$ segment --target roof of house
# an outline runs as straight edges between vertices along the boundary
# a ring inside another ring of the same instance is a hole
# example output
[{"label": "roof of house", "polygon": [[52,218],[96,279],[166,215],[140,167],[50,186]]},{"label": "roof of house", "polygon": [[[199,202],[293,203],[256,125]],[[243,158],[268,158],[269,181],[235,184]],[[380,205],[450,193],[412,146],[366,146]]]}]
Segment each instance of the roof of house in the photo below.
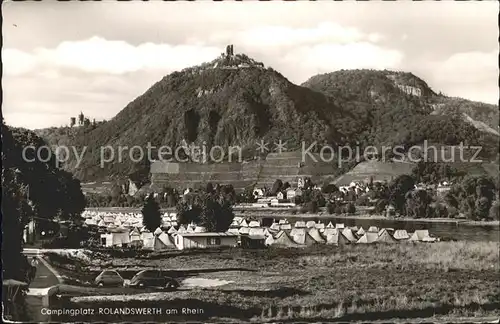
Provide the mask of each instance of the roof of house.
[{"label": "roof of house", "polygon": [[178,233],[179,236],[188,237],[237,237],[238,235],[234,233],[222,232],[205,232],[201,233]]}]

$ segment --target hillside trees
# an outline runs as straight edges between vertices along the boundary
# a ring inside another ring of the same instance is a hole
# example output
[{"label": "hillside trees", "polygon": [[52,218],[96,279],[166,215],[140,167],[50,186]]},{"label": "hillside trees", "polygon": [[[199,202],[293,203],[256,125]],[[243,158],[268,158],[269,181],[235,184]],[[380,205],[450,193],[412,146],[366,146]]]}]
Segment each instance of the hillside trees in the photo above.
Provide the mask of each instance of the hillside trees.
[{"label": "hillside trees", "polygon": [[489,212],[495,199],[496,188],[494,182],[491,178],[484,176],[475,177],[473,176],[468,176],[459,183],[452,186],[451,190],[447,193],[446,198],[447,202],[453,207],[458,208],[468,219],[485,219],[489,218]]},{"label": "hillside trees", "polygon": [[199,225],[205,227],[207,231],[216,232],[223,232],[227,231],[234,218],[234,214],[232,209],[231,200],[227,199],[224,195],[207,194],[202,192],[203,193],[198,193],[189,201],[183,201],[177,204],[177,221],[181,224],[185,224],[194,223]]},{"label": "hillside trees", "polygon": [[[85,205],[85,199],[82,193],[79,181],[73,178],[70,173],[58,169],[54,155],[48,156],[52,152],[46,151],[38,159],[35,152],[41,147],[45,146],[45,142],[31,131],[9,127],[2,122],[1,130],[2,134],[2,213],[3,247],[9,248],[2,248],[3,270],[4,278],[15,278],[24,281],[23,264],[25,259],[21,256],[22,246],[22,232],[29,221],[35,217],[37,221],[51,222],[58,218],[76,222],[81,219],[81,215]],[[25,151],[25,155],[23,158],[23,149],[28,147],[34,148]],[[47,157],[47,162],[41,162],[46,159]]]},{"label": "hillside trees", "polygon": [[395,179],[390,183],[388,191],[388,200],[400,214],[405,214],[406,194],[410,191],[414,189],[415,183],[414,179],[410,176],[406,175],[401,175]]},{"label": "hillside trees", "polygon": [[412,190],[406,194],[405,211],[407,216],[414,218],[428,218],[433,217],[433,211],[431,207],[432,197],[426,190]]}]

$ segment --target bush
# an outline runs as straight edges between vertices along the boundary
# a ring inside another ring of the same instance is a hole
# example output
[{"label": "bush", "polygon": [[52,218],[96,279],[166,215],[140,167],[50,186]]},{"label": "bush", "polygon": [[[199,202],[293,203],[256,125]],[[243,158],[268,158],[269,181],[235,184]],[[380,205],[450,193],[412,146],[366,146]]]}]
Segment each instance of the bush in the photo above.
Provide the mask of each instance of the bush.
[{"label": "bush", "polygon": [[448,218],[449,216],[448,210],[445,205],[441,204],[437,204],[434,209],[433,212],[433,217],[442,218]]},{"label": "bush", "polygon": [[385,199],[380,199],[376,202],[375,207],[375,212],[378,213],[384,213],[387,205],[388,205],[388,201]]},{"label": "bush", "polygon": [[459,216],[459,212],[457,208],[453,207],[448,207],[447,209],[448,217],[451,218],[457,218]]},{"label": "bush", "polygon": [[309,213],[317,213],[319,210],[318,204],[314,199],[307,204],[307,209]]},{"label": "bush", "polygon": [[356,209],[353,203],[348,203],[346,207],[346,213],[350,214],[354,214],[356,211]]},{"label": "bush", "polygon": [[356,205],[361,206],[368,206],[369,204],[369,200],[367,196],[365,195],[363,195],[359,197],[356,201]]},{"label": "bush", "polygon": [[491,207],[489,211],[489,215],[490,219],[496,220],[500,220],[499,207],[500,207],[498,201],[495,201]]},{"label": "bush", "polygon": [[327,211],[330,215],[335,213],[335,204],[334,204],[330,202],[329,201],[326,205],[326,207]]}]

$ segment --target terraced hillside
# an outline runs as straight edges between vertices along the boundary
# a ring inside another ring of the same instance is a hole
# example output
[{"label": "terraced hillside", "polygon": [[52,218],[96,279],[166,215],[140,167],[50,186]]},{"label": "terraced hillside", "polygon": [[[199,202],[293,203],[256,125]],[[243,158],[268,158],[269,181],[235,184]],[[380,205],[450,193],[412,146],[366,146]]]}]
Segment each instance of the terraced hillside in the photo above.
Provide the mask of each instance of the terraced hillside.
[{"label": "terraced hillside", "polygon": [[230,184],[237,190],[242,190],[249,186],[266,187],[270,188],[276,179],[280,179],[284,182],[288,182],[293,186],[297,185],[298,178],[310,177],[313,182],[320,184],[336,177],[341,171],[337,166],[336,161],[328,162],[323,162],[318,154],[313,154],[314,159],[306,155],[302,163],[302,152],[287,152],[285,153],[270,153],[264,159],[240,163],[224,163],[210,164],[154,162],[151,166],[151,179],[153,187],[160,188],[166,185],[177,188],[195,187],[208,182]]},{"label": "terraced hillside", "polygon": [[343,186],[348,185],[352,182],[359,182],[368,181],[372,176],[374,181],[385,181],[389,182],[393,179],[404,174],[411,174],[414,164],[407,162],[392,162],[370,161],[366,161],[358,164],[353,169],[336,179],[334,182],[337,186]]}]

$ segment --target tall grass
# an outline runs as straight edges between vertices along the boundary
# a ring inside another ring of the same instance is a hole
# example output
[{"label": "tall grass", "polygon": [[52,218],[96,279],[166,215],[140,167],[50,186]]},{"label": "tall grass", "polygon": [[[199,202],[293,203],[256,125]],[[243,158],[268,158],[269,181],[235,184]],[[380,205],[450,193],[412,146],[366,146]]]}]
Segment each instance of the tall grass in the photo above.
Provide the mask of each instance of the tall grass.
[{"label": "tall grass", "polygon": [[500,259],[499,254],[500,243],[496,242],[462,242],[417,243],[395,244],[376,244],[365,246],[353,245],[345,247],[336,251],[336,253],[325,255],[302,256],[298,258],[298,262],[301,266],[330,267],[340,264],[351,264],[354,266],[361,264],[390,263],[403,265],[416,264],[425,265],[432,268],[436,267],[446,271],[452,269],[483,270],[494,270],[498,271],[500,268],[499,263]]}]

